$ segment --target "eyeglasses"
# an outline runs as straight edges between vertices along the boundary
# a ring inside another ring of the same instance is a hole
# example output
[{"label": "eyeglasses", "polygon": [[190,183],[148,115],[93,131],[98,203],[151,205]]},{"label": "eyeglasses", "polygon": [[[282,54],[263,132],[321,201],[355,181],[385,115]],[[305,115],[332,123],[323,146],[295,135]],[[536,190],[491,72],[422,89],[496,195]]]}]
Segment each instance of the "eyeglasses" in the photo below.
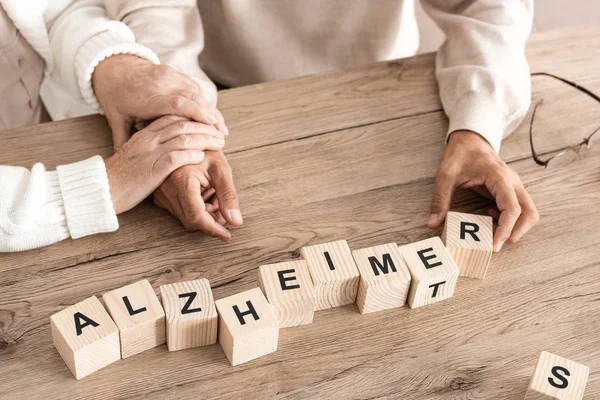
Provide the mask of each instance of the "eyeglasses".
[{"label": "eyeglasses", "polygon": [[[543,103],[543,99],[540,99],[535,105],[531,116],[529,133],[531,153],[532,157],[536,164],[547,168],[551,161],[553,165],[559,163],[555,160],[560,158],[561,164],[569,163],[580,156],[581,149],[589,149],[592,145],[600,142],[600,126],[593,131],[589,136],[585,137],[578,143],[565,148],[555,154],[545,158],[539,157],[534,148],[533,131],[533,127],[536,113],[538,109]],[[600,97],[589,90],[576,83],[555,75],[542,72],[530,74],[533,76],[547,76],[558,80],[584,93],[600,103]],[[566,154],[569,156],[564,156]]]}]

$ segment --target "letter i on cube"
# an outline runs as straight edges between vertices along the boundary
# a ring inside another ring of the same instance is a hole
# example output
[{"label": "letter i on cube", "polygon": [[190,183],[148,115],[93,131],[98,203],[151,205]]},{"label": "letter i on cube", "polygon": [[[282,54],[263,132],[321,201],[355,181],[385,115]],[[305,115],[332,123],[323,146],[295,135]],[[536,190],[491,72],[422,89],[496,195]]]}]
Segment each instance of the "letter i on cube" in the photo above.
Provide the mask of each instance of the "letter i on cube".
[{"label": "letter i on cube", "polygon": [[301,248],[301,256],[306,262],[308,267],[314,284],[316,295],[316,305],[315,310],[322,310],[354,303],[356,300],[359,285],[360,275],[353,258],[349,246],[345,240],[305,247]]}]

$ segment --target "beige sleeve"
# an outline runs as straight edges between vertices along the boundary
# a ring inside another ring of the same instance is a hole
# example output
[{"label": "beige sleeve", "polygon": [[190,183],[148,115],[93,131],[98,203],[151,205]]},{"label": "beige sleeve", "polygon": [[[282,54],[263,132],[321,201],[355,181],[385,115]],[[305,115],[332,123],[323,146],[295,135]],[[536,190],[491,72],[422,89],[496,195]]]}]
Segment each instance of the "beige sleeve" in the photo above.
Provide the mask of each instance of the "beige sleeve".
[{"label": "beige sleeve", "polygon": [[133,32],[137,42],[153,50],[158,56],[161,63],[172,67],[194,79],[199,85],[206,100],[216,105],[217,97],[216,86],[199,67],[198,57],[204,47],[204,38],[202,24],[195,0],[104,0],[107,12],[110,18],[125,23]]},{"label": "beige sleeve", "polygon": [[531,99],[531,81],[528,64],[524,53],[525,43],[531,31],[533,12],[533,0],[421,0],[425,10],[447,36],[436,57],[436,74],[442,103],[450,122],[448,135],[454,131],[464,129],[476,132],[483,136],[498,152],[503,138],[513,132],[526,115]]}]

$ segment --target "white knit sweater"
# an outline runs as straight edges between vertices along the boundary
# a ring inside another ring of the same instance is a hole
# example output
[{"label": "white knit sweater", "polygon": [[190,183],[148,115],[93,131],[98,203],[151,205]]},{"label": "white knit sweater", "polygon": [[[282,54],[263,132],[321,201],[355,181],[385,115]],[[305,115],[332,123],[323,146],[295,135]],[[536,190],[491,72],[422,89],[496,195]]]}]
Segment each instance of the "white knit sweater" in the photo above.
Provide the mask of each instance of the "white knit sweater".
[{"label": "white knit sweater", "polygon": [[[42,164],[36,164],[31,171],[20,167],[0,166],[0,252],[21,251],[48,245],[69,237],[77,238],[118,229],[118,221],[112,205],[105,165],[101,157],[97,156],[90,159],[72,164],[59,166],[56,171],[47,172]],[[133,54],[158,63],[158,59],[153,51],[136,43],[133,33],[125,24],[108,18],[102,0],[0,0],[0,2],[19,31],[44,60],[46,75],[56,86],[69,93],[72,98],[83,100],[95,111],[100,111],[91,83],[91,78],[94,68],[105,58],[115,54]],[[51,111],[62,104],[45,103]]]},{"label": "white knit sweater", "polygon": [[10,252],[27,250],[48,245],[70,237],[75,239],[94,234],[118,230],[117,217],[112,205],[107,175],[103,159],[99,155],[87,160],[58,167],[56,171],[47,171],[42,164],[36,164],[31,171],[20,167],[0,166],[0,252]]}]

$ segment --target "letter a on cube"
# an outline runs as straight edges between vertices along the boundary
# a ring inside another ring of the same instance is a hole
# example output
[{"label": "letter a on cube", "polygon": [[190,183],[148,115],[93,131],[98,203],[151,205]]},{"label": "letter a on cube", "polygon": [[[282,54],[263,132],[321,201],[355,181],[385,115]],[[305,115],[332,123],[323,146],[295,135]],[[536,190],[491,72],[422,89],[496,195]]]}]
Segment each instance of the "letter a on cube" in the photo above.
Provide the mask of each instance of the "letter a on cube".
[{"label": "letter a on cube", "polygon": [[221,346],[232,366],[238,365],[276,351],[278,343],[279,328],[278,321],[274,313],[262,292],[258,287],[247,291],[225,298],[216,301],[216,306],[219,316],[219,327],[218,338]]},{"label": "letter a on cube", "polygon": [[360,275],[353,258],[349,246],[345,240],[304,247],[301,250],[301,255],[307,264],[315,287],[316,297],[316,305],[315,310],[322,310],[354,303],[356,300],[358,290]]},{"label": "letter a on cube", "polygon": [[314,287],[305,260],[299,260],[267,265],[264,265],[259,268],[259,274],[258,283],[270,304],[278,319],[280,328],[297,326],[312,323],[314,314],[316,297]]},{"label": "letter a on cube", "polygon": [[78,380],[120,359],[121,355],[118,328],[100,302],[97,297],[94,296],[54,314],[50,317],[52,336],[54,345],[72,373]]},{"label": "letter a on cube", "polygon": [[583,397],[590,369],[586,366],[548,352],[542,351],[535,370],[529,385],[525,400],[550,400],[554,399],[567,400],[581,400]]},{"label": "letter a on cube", "polygon": [[160,290],[163,307],[165,312],[166,324],[167,346],[169,351],[173,351],[213,344],[217,342],[217,335],[218,317],[209,281],[205,279],[200,279],[191,281],[175,283],[161,286]]},{"label": "letter a on cube", "polygon": [[412,279],[407,302],[410,308],[415,308],[434,303],[452,297],[459,273],[458,267],[443,244],[439,236],[428,239],[400,247],[400,250],[409,269]]},{"label": "letter a on cube", "polygon": [[490,262],[493,251],[493,222],[492,217],[487,216],[470,214],[455,212],[448,212],[442,236],[443,242],[456,263],[460,271],[460,276],[483,279],[485,276]]},{"label": "letter a on cube", "polygon": [[360,273],[360,284],[356,303],[359,310],[362,314],[404,306],[410,288],[411,276],[396,242],[373,247],[355,250],[352,253]]},{"label": "letter a on cube", "polygon": [[103,294],[103,299],[106,307],[119,329],[122,359],[131,356],[165,343],[166,336],[165,331],[165,316],[162,306],[150,284],[146,279]]}]

